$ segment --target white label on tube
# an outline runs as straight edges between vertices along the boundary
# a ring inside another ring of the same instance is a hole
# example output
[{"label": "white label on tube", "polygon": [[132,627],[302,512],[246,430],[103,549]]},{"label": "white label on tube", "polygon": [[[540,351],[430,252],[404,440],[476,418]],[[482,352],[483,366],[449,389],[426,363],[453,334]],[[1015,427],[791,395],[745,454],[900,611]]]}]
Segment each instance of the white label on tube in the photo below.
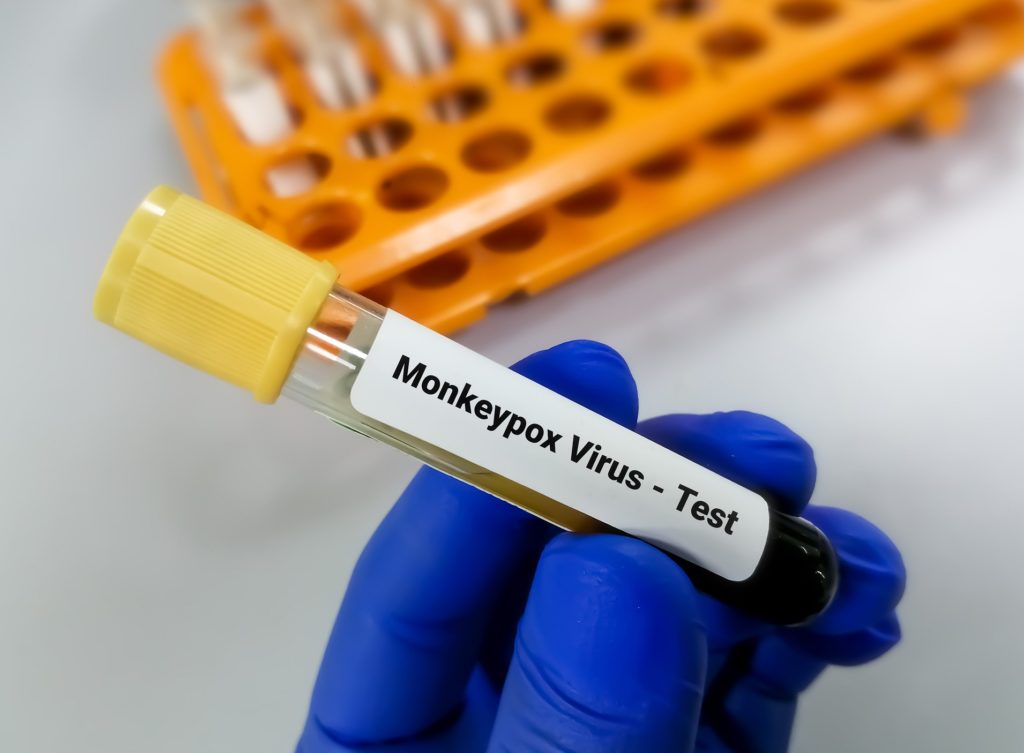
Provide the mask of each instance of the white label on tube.
[{"label": "white label on tube", "polygon": [[533,382],[396,313],[388,312],[353,387],[350,400],[359,413],[416,437],[632,535],[645,540],[734,582],[745,580],[754,572],[763,552],[769,527],[768,505],[759,495]]}]

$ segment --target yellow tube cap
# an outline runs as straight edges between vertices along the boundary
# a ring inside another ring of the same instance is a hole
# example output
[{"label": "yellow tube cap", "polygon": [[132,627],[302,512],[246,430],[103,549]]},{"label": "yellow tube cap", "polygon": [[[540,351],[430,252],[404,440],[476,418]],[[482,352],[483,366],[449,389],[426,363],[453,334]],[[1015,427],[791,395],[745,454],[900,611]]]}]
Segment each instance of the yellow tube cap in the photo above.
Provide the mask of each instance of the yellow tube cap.
[{"label": "yellow tube cap", "polygon": [[163,185],[152,191],[130,218],[116,244],[99,283],[94,302],[95,317],[188,364],[248,390],[261,402],[273,402],[278,396],[305,335],[336,279],[336,269],[327,261],[318,262],[238,220]]}]

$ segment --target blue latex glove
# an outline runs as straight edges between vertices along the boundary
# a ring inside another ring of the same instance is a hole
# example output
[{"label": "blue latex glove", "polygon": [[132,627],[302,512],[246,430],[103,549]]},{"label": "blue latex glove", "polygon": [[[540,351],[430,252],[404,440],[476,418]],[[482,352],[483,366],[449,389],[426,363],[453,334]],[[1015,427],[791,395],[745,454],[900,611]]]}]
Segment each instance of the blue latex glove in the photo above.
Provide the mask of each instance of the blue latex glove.
[{"label": "blue latex glove", "polygon": [[833,605],[809,627],[777,628],[759,622],[696,592],[682,570],[660,551],[640,541],[620,536],[566,534],[510,505],[430,469],[421,469],[374,535],[356,567],[327,647],[298,749],[302,753],[336,753],[367,749],[389,752],[595,753],[780,752],[787,749],[797,698],[828,664],[856,665],[879,657],[900,639],[895,609],[906,578],[900,556],[886,535],[856,515],[838,509],[807,506],[816,475],[812,451],[804,441],[774,420],[746,412],[666,416],[637,424],[638,392],[625,362],[612,350],[594,342],[576,341],[534,354],[517,364],[514,370],[760,493],[786,512],[805,515],[830,537],[841,561],[841,585]]}]

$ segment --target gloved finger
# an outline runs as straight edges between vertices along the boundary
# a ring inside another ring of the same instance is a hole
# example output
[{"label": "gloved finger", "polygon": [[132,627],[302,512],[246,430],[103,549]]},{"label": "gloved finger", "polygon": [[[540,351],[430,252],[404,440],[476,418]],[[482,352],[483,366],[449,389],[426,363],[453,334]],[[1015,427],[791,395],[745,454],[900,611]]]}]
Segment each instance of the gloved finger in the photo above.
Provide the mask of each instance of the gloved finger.
[{"label": "gloved finger", "polygon": [[696,732],[704,681],[706,641],[694,590],[684,572],[662,552],[640,541],[620,536],[562,534],[551,541],[541,557],[520,626],[514,654],[504,686],[488,751],[494,752],[523,751],[534,753],[604,753],[608,751],[643,751],[647,753],[685,753],[691,749]]},{"label": "gloved finger", "polygon": [[533,581],[534,573],[533,567],[523,567],[511,577],[509,583],[499,596],[490,621],[485,632],[485,636],[479,659],[479,665],[496,687],[500,688],[504,681],[513,653],[519,622]]},{"label": "gloved finger", "polygon": [[[856,514],[844,510],[811,505],[805,509],[804,516],[822,529],[835,548],[839,565],[839,586],[835,598],[823,614],[807,626],[782,629],[777,633],[796,648],[802,648],[830,663],[845,664],[866,662],[885,652],[899,640],[900,632],[894,611],[905,590],[906,574],[901,555],[893,543],[882,531]],[[730,659],[729,651],[722,651],[723,644],[750,639],[770,631],[758,630],[756,622],[707,597],[702,597],[702,605],[709,626],[714,626],[719,635],[710,639],[709,678],[715,678]]]},{"label": "gloved finger", "polygon": [[733,652],[711,690],[706,705],[707,724],[729,749],[753,753],[780,753],[787,749],[797,697],[831,663],[852,665],[871,661],[891,649],[900,639],[899,623],[893,611],[904,592],[905,572],[900,554],[889,538],[874,526],[852,512],[809,505],[803,515],[820,527],[833,543],[839,563],[840,583],[836,598],[823,615],[806,627],[775,630]]},{"label": "gloved finger", "polygon": [[[826,662],[794,649],[773,633],[753,642],[734,652],[733,663],[739,658],[742,665],[741,673],[732,677],[726,677],[735,667],[727,668],[722,677],[711,689],[705,705],[700,750],[751,753],[785,753],[788,749],[797,703],[797,695],[811,683],[826,666]],[[713,738],[715,745],[708,744]]]},{"label": "gloved finger", "polygon": [[881,530],[855,513],[832,507],[810,506],[805,510],[805,517],[820,528],[830,540],[836,552],[839,564],[839,587],[831,605],[809,625],[794,632],[794,636],[810,633],[837,635],[849,634],[875,624],[895,609],[905,591],[906,573],[900,552],[893,543]]},{"label": "gloved finger", "polygon": [[715,729],[708,725],[702,724],[698,729],[697,737],[694,748],[694,753],[741,753],[732,749],[720,737]]},{"label": "gloved finger", "polygon": [[[673,414],[643,421],[636,427],[639,433],[713,471],[761,494],[780,511],[795,515],[801,514],[812,494],[816,478],[816,466],[812,449],[808,443],[780,422],[762,415],[744,411],[705,414]],[[710,678],[716,675],[733,645],[761,634],[770,629],[768,625],[709,597],[701,596],[701,603],[709,635],[711,662]]]},{"label": "gloved finger", "polygon": [[[788,748],[799,694],[806,690],[829,664],[859,664],[874,660],[892,648],[901,638],[896,614],[890,613],[874,624],[847,635],[809,635],[798,641],[790,640],[794,631],[782,630],[759,639],[752,647],[743,674],[723,688],[711,691],[715,697],[706,704],[705,727],[709,733],[701,738],[708,750],[733,750],[745,753],[784,753]],[[712,739],[719,747],[711,748]]]},{"label": "gloved finger", "polygon": [[[816,474],[813,452],[808,444],[781,423],[761,415],[743,411],[707,415],[675,414],[644,420],[637,428],[638,433],[722,475],[763,494],[782,510],[796,514],[803,508],[812,493]],[[768,629],[765,623],[702,594],[699,598],[709,628],[709,640],[713,666],[717,668],[726,658],[728,650],[738,642],[763,633]],[[516,626],[510,621],[494,626],[498,635],[488,642],[487,665],[502,674],[511,652],[510,632]]]},{"label": "gloved finger", "polygon": [[297,745],[295,753],[354,753],[370,751],[374,753],[452,753],[456,751],[482,751],[489,740],[498,701],[498,696],[490,680],[479,671],[474,671],[467,685],[467,700],[465,704],[422,735],[384,743],[375,743],[368,747],[360,745],[351,746],[339,740],[327,729],[319,725],[315,717],[311,715],[307,719],[306,726]]},{"label": "gloved finger", "polygon": [[[528,566],[555,529],[515,507],[431,469],[419,472],[369,542],[354,571],[325,652],[310,706],[311,721],[332,739],[343,742],[376,742],[415,735],[447,717],[460,703],[497,596],[515,571]],[[637,389],[625,363],[613,350],[596,343],[575,341],[532,355],[514,367],[521,373],[629,427],[636,423]]]},{"label": "gloved finger", "polygon": [[660,444],[727,478],[764,496],[778,511],[798,516],[810,499],[816,481],[816,466],[812,449],[808,443],[780,422],[762,415],[745,411],[733,411],[701,415],[693,414],[672,414],[643,421],[637,428],[638,432]]},{"label": "gloved finger", "polygon": [[846,666],[856,666],[873,661],[891,650],[901,639],[901,628],[895,612],[891,612],[872,625],[849,634],[825,634],[815,633],[810,630],[788,631],[779,636],[794,648],[808,655],[833,665]]}]

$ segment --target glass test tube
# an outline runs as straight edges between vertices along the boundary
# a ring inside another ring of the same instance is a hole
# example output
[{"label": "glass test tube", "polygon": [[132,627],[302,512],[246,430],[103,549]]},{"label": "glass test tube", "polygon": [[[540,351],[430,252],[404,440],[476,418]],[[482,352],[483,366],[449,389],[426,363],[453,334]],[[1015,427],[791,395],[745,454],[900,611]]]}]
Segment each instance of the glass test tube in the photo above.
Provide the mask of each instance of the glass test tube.
[{"label": "glass test tube", "polygon": [[820,613],[829,603],[839,582],[836,559],[827,538],[808,521],[778,513],[761,496],[335,283],[336,271],[329,262],[317,262],[241,222],[171,189],[157,188],[128,222],[96,291],[96,317],[189,364],[251,391],[262,402],[274,402],[281,393],[347,428],[400,449],[434,467],[568,530],[617,532],[644,539],[671,555],[706,593],[781,625],[801,623]]}]

